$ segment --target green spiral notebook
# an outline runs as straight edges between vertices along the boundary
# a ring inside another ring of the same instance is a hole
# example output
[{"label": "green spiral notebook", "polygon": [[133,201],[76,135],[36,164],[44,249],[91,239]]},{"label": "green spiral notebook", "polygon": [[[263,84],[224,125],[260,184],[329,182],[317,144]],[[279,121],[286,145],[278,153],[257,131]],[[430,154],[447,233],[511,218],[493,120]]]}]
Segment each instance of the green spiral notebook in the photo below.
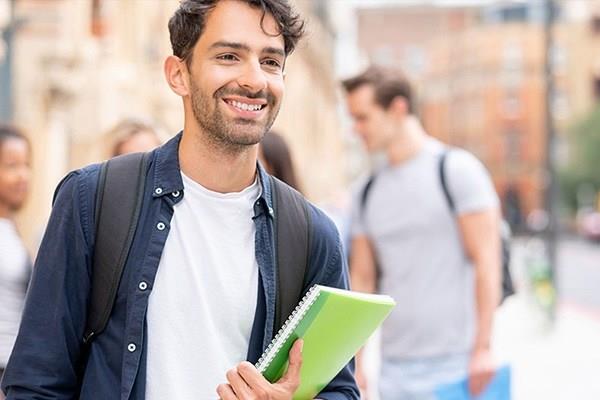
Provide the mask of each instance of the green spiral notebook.
[{"label": "green spiral notebook", "polygon": [[288,354],[294,342],[301,337],[304,341],[300,385],[293,398],[295,400],[313,399],[337,374],[351,359],[389,314],[396,304],[390,296],[360,293],[318,285],[314,285],[308,292],[290,316],[256,364],[256,368],[271,382],[277,381],[287,371],[288,361]]}]

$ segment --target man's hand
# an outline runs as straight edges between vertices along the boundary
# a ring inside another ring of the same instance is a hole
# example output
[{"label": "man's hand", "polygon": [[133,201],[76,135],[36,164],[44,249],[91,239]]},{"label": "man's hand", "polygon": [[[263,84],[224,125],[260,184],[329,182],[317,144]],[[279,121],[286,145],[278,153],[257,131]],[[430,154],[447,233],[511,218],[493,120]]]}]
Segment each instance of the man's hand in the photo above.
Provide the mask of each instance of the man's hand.
[{"label": "man's hand", "polygon": [[495,366],[489,349],[478,349],[480,350],[475,350],[471,357],[469,368],[469,391],[474,396],[481,394],[492,379],[495,373]]},{"label": "man's hand", "polygon": [[300,373],[302,362],[302,351],[303,341],[299,338],[292,347],[289,353],[289,364],[288,369],[284,376],[275,383],[268,382],[256,368],[250,362],[243,362],[227,372],[226,376],[228,383],[217,386],[217,392],[221,400],[244,400],[248,399],[257,400],[290,400],[300,384]]}]

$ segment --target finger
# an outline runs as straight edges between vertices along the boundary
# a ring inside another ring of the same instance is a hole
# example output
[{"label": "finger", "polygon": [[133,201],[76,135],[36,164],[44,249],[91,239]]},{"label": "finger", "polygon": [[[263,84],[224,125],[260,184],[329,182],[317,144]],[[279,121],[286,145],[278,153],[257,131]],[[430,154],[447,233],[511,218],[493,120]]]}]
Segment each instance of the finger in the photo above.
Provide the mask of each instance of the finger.
[{"label": "finger", "polygon": [[237,368],[238,373],[244,380],[249,387],[255,394],[259,394],[266,391],[270,384],[256,368],[249,362],[246,361],[239,364]]},{"label": "finger", "polygon": [[475,374],[471,375],[469,382],[469,390],[472,395],[477,396],[481,394],[485,389],[487,385],[493,377],[493,372],[482,372]]},{"label": "finger", "polygon": [[469,378],[468,384],[469,388],[469,391],[471,395],[476,396],[479,394],[479,383],[477,375],[471,375]]},{"label": "finger", "polygon": [[251,390],[247,383],[239,373],[238,369],[236,368],[227,371],[226,377],[234,392],[238,398],[249,398],[251,394]]},{"label": "finger", "polygon": [[220,384],[217,388],[217,395],[218,393],[220,399],[223,400],[238,400],[232,388],[229,384]]},{"label": "finger", "polygon": [[304,343],[302,339],[296,340],[289,353],[289,360],[287,372],[285,374],[279,381],[281,383],[286,382],[294,389],[298,388],[300,381],[300,374],[302,363],[302,349]]}]

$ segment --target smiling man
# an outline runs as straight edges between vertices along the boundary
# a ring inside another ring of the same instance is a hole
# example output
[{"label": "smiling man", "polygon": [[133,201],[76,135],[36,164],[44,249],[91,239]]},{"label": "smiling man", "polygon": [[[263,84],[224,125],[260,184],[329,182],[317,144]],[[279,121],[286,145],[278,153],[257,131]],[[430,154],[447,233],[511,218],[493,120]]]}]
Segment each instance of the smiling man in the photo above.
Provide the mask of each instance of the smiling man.
[{"label": "smiling man", "polygon": [[[270,178],[257,163],[258,144],[276,118],[284,91],[283,71],[286,59],[302,35],[304,25],[285,0],[183,0],[169,23],[173,55],[165,59],[164,72],[170,88],[182,98],[184,112],[183,131],[149,155],[140,219],[106,328],[88,345],[82,344],[90,299],[92,259],[95,251],[95,202],[100,168],[97,164],[71,173],[59,185],[47,231],[39,253],[18,339],[1,386],[10,399],[126,399],[138,400],[291,399],[299,383],[302,360],[300,340],[291,348],[289,369],[279,382],[268,383],[253,366],[279,327],[274,326],[277,292],[274,219],[279,210],[273,202]],[[349,281],[336,228],[320,210],[307,203],[310,225],[304,292],[315,283],[347,289]],[[349,363],[318,396],[325,399],[357,399],[358,394]]]}]

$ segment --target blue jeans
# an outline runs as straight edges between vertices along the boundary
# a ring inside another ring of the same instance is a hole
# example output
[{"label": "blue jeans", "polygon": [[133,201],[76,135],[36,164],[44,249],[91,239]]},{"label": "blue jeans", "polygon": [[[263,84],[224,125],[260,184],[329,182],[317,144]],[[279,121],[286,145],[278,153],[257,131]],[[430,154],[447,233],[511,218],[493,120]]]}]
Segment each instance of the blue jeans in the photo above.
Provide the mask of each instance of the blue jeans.
[{"label": "blue jeans", "polygon": [[435,389],[440,385],[463,379],[468,372],[469,354],[458,354],[445,356],[405,360],[382,360],[379,387],[381,400],[436,400],[434,393]]}]

